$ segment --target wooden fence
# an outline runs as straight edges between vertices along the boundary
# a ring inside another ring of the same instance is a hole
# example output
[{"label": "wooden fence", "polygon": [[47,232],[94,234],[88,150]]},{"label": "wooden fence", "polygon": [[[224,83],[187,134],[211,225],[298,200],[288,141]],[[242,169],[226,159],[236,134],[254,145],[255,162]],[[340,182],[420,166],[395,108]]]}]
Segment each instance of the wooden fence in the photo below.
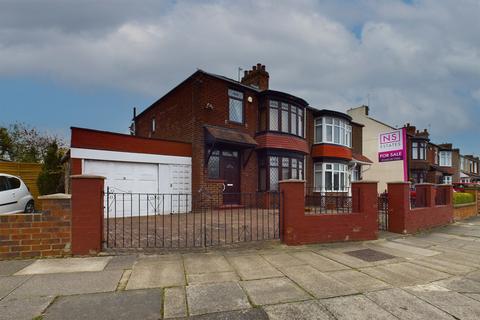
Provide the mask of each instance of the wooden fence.
[{"label": "wooden fence", "polygon": [[37,183],[37,179],[39,174],[41,170],[42,165],[35,163],[29,163],[7,162],[0,162],[0,173],[8,174],[20,177],[23,180],[30,190],[31,193],[35,200],[35,208],[40,210],[41,206],[41,200],[38,199],[39,193]]}]

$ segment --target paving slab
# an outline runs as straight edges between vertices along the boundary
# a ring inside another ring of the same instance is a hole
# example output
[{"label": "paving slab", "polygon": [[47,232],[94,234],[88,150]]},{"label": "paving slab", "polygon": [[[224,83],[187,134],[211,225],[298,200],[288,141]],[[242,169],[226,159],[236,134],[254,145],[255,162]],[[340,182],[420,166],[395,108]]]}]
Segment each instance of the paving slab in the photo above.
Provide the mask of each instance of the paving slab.
[{"label": "paving slab", "polygon": [[422,248],[428,248],[436,244],[435,242],[430,241],[413,236],[408,236],[410,237],[393,239],[392,241],[394,242],[403,244],[417,247]]},{"label": "paving slab", "polygon": [[469,297],[475,300],[480,301],[480,294],[472,293],[464,293],[466,294],[462,294]]},{"label": "paving slab", "polygon": [[29,276],[12,276],[8,277],[4,276],[6,277],[0,277],[0,300],[2,299],[13,291],[14,289],[18,287],[27,280],[29,279]]},{"label": "paving slab", "polygon": [[0,318],[3,320],[30,320],[41,315],[44,310],[50,305],[54,298],[53,296],[48,296],[46,297],[32,297],[16,299],[17,298],[7,298],[1,301],[0,302]]},{"label": "paving slab", "polygon": [[222,283],[192,285],[186,287],[188,306],[190,315],[198,315],[226,311],[232,311],[251,308],[251,307],[244,292],[238,283],[234,282],[226,282]]},{"label": "paving slab", "polygon": [[406,256],[426,256],[424,257],[434,256],[440,254],[440,252],[423,248],[421,248],[409,245],[394,242],[390,241],[386,241],[382,242],[379,242],[375,244],[379,246],[395,250],[397,252],[401,251],[406,253]]},{"label": "paving slab", "polygon": [[238,275],[234,272],[219,272],[217,273],[192,274],[187,274],[187,280],[188,284],[213,283],[224,282],[239,281],[240,279]]},{"label": "paving slab", "polygon": [[467,251],[463,251],[462,249],[442,248],[443,254],[434,257],[439,259],[458,263],[464,265],[476,268],[480,267],[480,255]]},{"label": "paving slab", "polygon": [[478,281],[480,282],[480,270],[479,270],[472,272],[466,275],[466,277],[473,280]]},{"label": "paving slab", "polygon": [[455,291],[461,293],[480,293],[480,282],[475,281],[467,278],[461,277],[454,277],[436,282],[432,283],[446,288],[452,291]]},{"label": "paving slab", "polygon": [[459,263],[455,261],[451,261],[442,258],[443,253],[442,255],[411,260],[411,262],[415,264],[424,266],[435,270],[447,273],[454,275],[462,275],[473,271],[476,269],[473,267],[464,265]]},{"label": "paving slab", "polygon": [[349,267],[315,253],[310,251],[303,252],[299,252],[293,253],[291,255],[296,258],[302,260],[308,264],[322,272],[349,269]]},{"label": "paving slab", "polygon": [[264,308],[270,320],[334,320],[333,316],[327,311],[325,307],[315,300],[310,300],[310,301],[290,303],[271,306],[268,306]]},{"label": "paving slab", "polygon": [[116,256],[112,257],[105,268],[105,270],[121,270],[132,269],[133,265],[136,261],[138,256],[134,255],[126,255],[124,256]]},{"label": "paving slab", "polygon": [[113,271],[90,272],[72,273],[50,274],[35,275],[31,277],[26,281],[11,294],[14,298],[37,296],[46,296],[69,295],[102,292],[107,292],[115,290],[123,272],[122,270],[111,270]]},{"label": "paving slab", "polygon": [[147,290],[140,290],[92,294],[86,294],[67,297],[60,297],[46,310],[43,320],[62,320],[68,318],[69,320],[92,319],[112,320],[133,319],[157,319],[161,318],[161,302],[162,298],[161,291],[156,289],[151,289]]},{"label": "paving slab", "polygon": [[274,278],[244,281],[240,283],[247,293],[254,305],[263,305],[283,303],[306,300],[312,297],[299,287],[288,278],[283,277],[281,278]]},{"label": "paving slab", "polygon": [[448,274],[408,262],[401,262],[403,263],[392,264],[385,266],[379,266],[360,269],[360,271],[394,286],[409,286],[418,284],[422,284],[450,277],[450,275]]},{"label": "paving slab", "polygon": [[242,280],[249,280],[260,279],[264,278],[279,277],[283,275],[263,258],[259,255],[243,255],[239,256],[232,256],[227,258],[236,270]]},{"label": "paving slab", "polygon": [[425,301],[450,314],[458,319],[467,320],[478,320],[480,317],[480,302],[469,297],[452,291],[443,291],[425,290],[421,287],[415,287],[406,289],[411,293]]},{"label": "paving slab", "polygon": [[418,320],[433,319],[438,320],[453,320],[454,318],[443,311],[437,308],[409,293],[403,290],[396,288],[367,293],[366,296],[384,309],[401,319],[410,320]]},{"label": "paving slab", "polygon": [[233,271],[233,269],[224,256],[216,254],[209,254],[201,253],[199,254],[192,254],[184,255],[184,259],[185,269],[188,275],[189,274],[216,273],[219,272]]},{"label": "paving slab", "polygon": [[164,314],[164,318],[171,318],[186,317],[187,315],[186,293],[184,287],[174,287],[170,288],[166,288],[164,292],[164,309],[163,307]]},{"label": "paving slab", "polygon": [[269,263],[278,268],[291,267],[291,266],[304,265],[306,264],[306,262],[297,258],[293,257],[291,254],[285,253],[278,253],[276,254],[266,254],[262,256],[269,262]]},{"label": "paving slab", "polygon": [[12,275],[22,269],[23,269],[34,262],[36,261],[34,260],[7,260],[3,261],[0,261],[0,276],[7,276]]},{"label": "paving slab", "polygon": [[87,272],[102,271],[110,260],[112,257],[88,257],[84,258],[72,258],[50,259],[37,260],[33,263],[14,274],[16,275],[24,275],[43,274],[64,273]]},{"label": "paving slab", "polygon": [[321,272],[309,265],[299,266],[285,268],[284,272],[289,278],[295,282],[302,288],[317,298],[325,298],[358,293],[358,291],[346,284],[337,280],[325,273]]},{"label": "paving slab", "polygon": [[338,320],[373,320],[377,319],[388,320],[398,319],[383,309],[373,302],[362,295],[356,295],[354,296],[340,297],[322,300],[320,301],[333,315]]},{"label": "paving slab", "polygon": [[339,281],[340,281],[352,287],[359,292],[366,292],[384,289],[392,287],[390,285],[380,280],[374,278],[361,272],[354,270],[341,270],[339,271],[329,272],[328,275]]},{"label": "paving slab", "polygon": [[164,287],[179,286],[184,286],[186,283],[182,260],[177,260],[149,259],[148,261],[142,260],[136,262],[132,270],[132,273],[125,289],[129,290]]},{"label": "paving slab", "polygon": [[194,316],[188,318],[188,320],[267,320],[269,319],[267,315],[264,310],[259,308],[254,308],[256,309],[243,310],[226,312],[222,312],[204,315]]}]

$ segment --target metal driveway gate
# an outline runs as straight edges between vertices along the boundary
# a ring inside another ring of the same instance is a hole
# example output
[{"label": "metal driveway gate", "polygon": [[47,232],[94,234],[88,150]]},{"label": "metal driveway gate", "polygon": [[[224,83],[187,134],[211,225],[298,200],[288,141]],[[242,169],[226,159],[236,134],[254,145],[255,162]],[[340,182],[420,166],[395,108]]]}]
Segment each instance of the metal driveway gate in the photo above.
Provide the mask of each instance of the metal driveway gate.
[{"label": "metal driveway gate", "polygon": [[385,193],[378,196],[378,220],[379,230],[384,231],[388,231],[388,197],[386,193]]},{"label": "metal driveway gate", "polygon": [[[107,188],[105,195],[104,245],[107,249],[124,248],[187,248],[217,246],[227,245],[244,242],[280,239],[280,194],[276,192],[269,192],[226,194],[199,193],[198,195],[186,194],[125,193],[112,192]],[[224,204],[224,197],[239,199],[238,204]]]}]

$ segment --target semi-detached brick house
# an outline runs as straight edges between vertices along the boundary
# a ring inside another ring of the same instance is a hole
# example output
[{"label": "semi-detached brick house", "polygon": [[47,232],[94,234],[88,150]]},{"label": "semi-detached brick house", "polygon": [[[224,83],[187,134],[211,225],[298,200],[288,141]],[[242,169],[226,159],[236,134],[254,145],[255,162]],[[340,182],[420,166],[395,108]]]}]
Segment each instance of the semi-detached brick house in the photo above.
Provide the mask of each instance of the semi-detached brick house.
[{"label": "semi-detached brick house", "polygon": [[[351,179],[361,179],[361,166],[371,162],[361,155],[361,140],[362,126],[352,122],[350,116],[339,112],[312,108],[305,100],[288,93],[269,89],[269,75],[264,65],[258,64],[245,73],[240,82],[218,75],[198,70],[134,118],[136,136],[140,136],[192,143],[192,192],[253,193],[259,191],[278,190],[278,181],[284,179],[306,179],[308,190],[328,192],[348,192]],[[238,195],[223,196],[225,205],[239,203]]]}]

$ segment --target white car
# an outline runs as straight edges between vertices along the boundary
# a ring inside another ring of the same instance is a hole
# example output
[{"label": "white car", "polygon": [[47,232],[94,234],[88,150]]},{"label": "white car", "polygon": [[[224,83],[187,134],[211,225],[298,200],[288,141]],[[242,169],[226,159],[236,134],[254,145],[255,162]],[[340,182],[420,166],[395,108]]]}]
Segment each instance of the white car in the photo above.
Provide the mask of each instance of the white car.
[{"label": "white car", "polygon": [[0,214],[11,213],[22,213],[20,212],[30,213],[34,211],[34,199],[30,193],[28,188],[23,181],[19,178],[11,175],[0,173]]}]

